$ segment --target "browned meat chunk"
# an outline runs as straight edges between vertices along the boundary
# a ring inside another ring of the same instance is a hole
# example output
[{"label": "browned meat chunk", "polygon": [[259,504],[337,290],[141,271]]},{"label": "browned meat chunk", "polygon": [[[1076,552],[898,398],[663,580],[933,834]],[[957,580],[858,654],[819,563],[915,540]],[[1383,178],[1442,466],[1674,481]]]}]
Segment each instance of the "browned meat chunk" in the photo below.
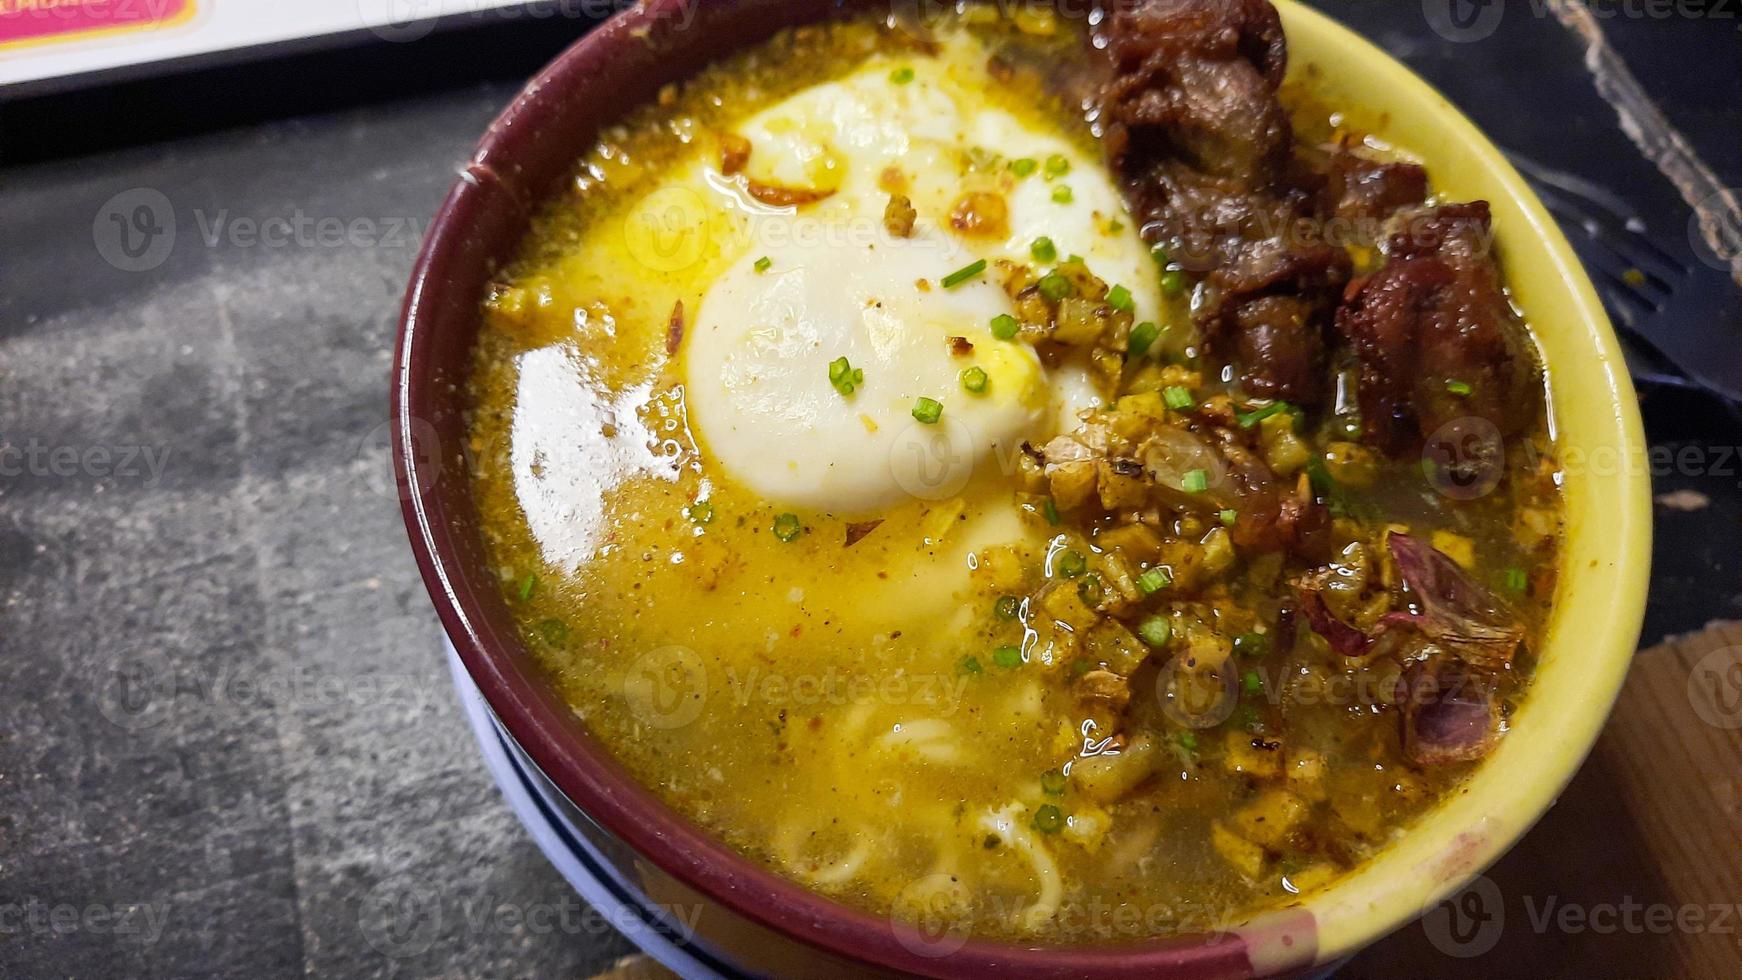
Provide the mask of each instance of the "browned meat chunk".
[{"label": "browned meat chunk", "polygon": [[1336,315],[1337,328],[1352,346],[1360,364],[1359,397],[1369,439],[1389,451],[1404,450],[1453,420],[1475,417],[1493,424],[1503,436],[1518,432],[1529,417],[1535,368],[1523,338],[1523,331],[1501,287],[1498,270],[1490,253],[1490,215],[1486,201],[1443,206],[1408,217],[1390,239],[1387,263],[1379,272],[1352,287],[1346,304]]},{"label": "browned meat chunk", "polygon": [[1233,179],[1249,190],[1268,185],[1288,157],[1292,132],[1287,115],[1274,95],[1286,69],[1286,43],[1278,14],[1266,0],[1149,0],[1114,5],[1103,32],[1114,75],[1101,93],[1108,143],[1115,167],[1133,175],[1146,171],[1157,161],[1178,159],[1205,175]]},{"label": "browned meat chunk", "polygon": [[1325,387],[1325,327],[1350,270],[1342,249],[1295,233],[1316,204],[1315,193],[1292,180],[1293,136],[1288,114],[1276,95],[1286,66],[1286,45],[1275,9],[1263,0],[1142,0],[1117,6],[1101,31],[1110,68],[1100,99],[1110,157],[1146,236],[1186,270],[1207,274],[1198,319],[1211,353],[1236,363],[1252,394],[1312,404],[1322,399]]},{"label": "browned meat chunk", "polygon": [[[1420,206],[1428,196],[1428,178],[1424,168],[1414,163],[1377,161],[1340,149],[1329,156],[1326,165],[1324,186],[1321,191],[1319,207],[1321,212],[1346,222],[1370,223],[1386,219],[1401,209]],[[1379,244],[1376,236],[1367,244]]]}]

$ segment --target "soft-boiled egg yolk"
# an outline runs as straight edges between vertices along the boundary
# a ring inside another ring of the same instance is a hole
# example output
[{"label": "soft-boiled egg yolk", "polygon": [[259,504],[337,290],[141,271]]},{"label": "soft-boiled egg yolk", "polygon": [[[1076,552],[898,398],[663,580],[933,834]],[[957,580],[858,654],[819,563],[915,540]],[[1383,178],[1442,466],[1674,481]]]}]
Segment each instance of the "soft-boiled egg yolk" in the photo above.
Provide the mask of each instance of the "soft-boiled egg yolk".
[{"label": "soft-boiled egg yolk", "polygon": [[[722,469],[774,503],[841,514],[874,513],[913,498],[940,499],[958,491],[989,458],[1009,462],[1022,439],[1043,438],[1095,395],[1079,373],[1044,368],[1028,345],[993,338],[990,324],[1012,306],[996,279],[999,258],[1045,268],[1050,256],[1080,255],[1097,276],[1132,291],[1139,320],[1157,317],[1158,272],[1100,163],[1060,136],[1037,131],[990,101],[985,50],[965,35],[946,43],[938,56],[901,64],[877,59],[845,79],[808,88],[733,127],[752,147],[741,175],[708,168],[701,175],[715,206],[736,216],[742,248],[707,285],[683,354],[690,420]],[[918,216],[910,235],[891,234],[883,220],[892,195],[907,197]],[[752,184],[827,195],[799,206],[771,206]],[[831,381],[830,365],[842,358],[864,378],[851,388]],[[945,278],[981,259],[987,272],[946,287]],[[922,398],[943,405],[937,421],[915,415]],[[961,373],[977,368],[986,374],[985,386],[965,385]]]}]

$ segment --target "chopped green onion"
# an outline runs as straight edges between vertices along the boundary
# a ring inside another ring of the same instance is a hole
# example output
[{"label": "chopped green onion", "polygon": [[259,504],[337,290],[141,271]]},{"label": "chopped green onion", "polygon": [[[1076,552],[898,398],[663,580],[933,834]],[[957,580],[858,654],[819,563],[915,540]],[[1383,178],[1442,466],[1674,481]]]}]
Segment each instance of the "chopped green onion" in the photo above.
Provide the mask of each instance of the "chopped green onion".
[{"label": "chopped green onion", "polygon": [[541,639],[548,644],[554,646],[561,646],[567,643],[569,632],[568,624],[560,619],[550,618],[539,621],[534,628]]},{"label": "chopped green onion", "polygon": [[1124,312],[1132,312],[1134,308],[1134,299],[1130,291],[1122,285],[1114,285],[1109,291],[1106,298],[1107,303],[1115,309]]},{"label": "chopped green onion", "polygon": [[1080,552],[1073,549],[1065,551],[1058,556],[1055,567],[1058,574],[1068,578],[1073,578],[1083,574],[1087,567],[1086,557]]},{"label": "chopped green onion", "polygon": [[852,395],[858,386],[864,383],[864,371],[851,366],[847,357],[843,356],[831,362],[827,371],[831,385],[843,396]]},{"label": "chopped green onion", "polygon": [[999,598],[995,604],[995,613],[1001,620],[1012,621],[1017,619],[1021,610],[1021,598],[1011,595],[1007,595]]},{"label": "chopped green onion", "polygon": [[967,391],[974,394],[982,394],[988,389],[989,379],[986,371],[980,367],[975,366],[964,370],[960,374],[960,378],[963,388]]},{"label": "chopped green onion", "polygon": [[959,668],[963,673],[970,674],[978,674],[983,672],[983,668],[979,661],[974,657],[970,655],[965,657],[960,663]]},{"label": "chopped green onion", "polygon": [[1040,785],[1045,794],[1055,796],[1060,796],[1064,794],[1067,786],[1067,777],[1061,772],[1057,770],[1049,770],[1040,777]]},{"label": "chopped green onion", "polygon": [[1074,196],[1071,188],[1067,185],[1056,185],[1052,192],[1051,198],[1054,203],[1065,204],[1072,203]]},{"label": "chopped green onion", "polygon": [[1241,686],[1244,693],[1249,694],[1255,694],[1262,690],[1263,684],[1262,677],[1255,671],[1247,671],[1242,675]]},{"label": "chopped green onion", "polygon": [[1196,403],[1194,398],[1189,389],[1179,386],[1167,386],[1163,392],[1163,400],[1167,407],[1176,411],[1186,411],[1195,407]]},{"label": "chopped green onion", "polygon": [[996,648],[993,653],[993,661],[997,666],[1007,669],[1012,669],[1021,665],[1022,661],[1021,649],[1013,645],[1004,645]]},{"label": "chopped green onion", "polygon": [[1055,262],[1057,258],[1057,249],[1055,243],[1048,237],[1035,238],[1031,245],[1031,255],[1036,261],[1049,264]]},{"label": "chopped green onion", "polygon": [[1070,279],[1055,271],[1042,277],[1037,284],[1040,293],[1046,300],[1056,303],[1063,299],[1074,295],[1076,291]]},{"label": "chopped green onion", "polygon": [[1524,569],[1517,567],[1509,567],[1505,573],[1505,585],[1508,590],[1515,593],[1524,593],[1528,588],[1529,583],[1527,574]]},{"label": "chopped green onion", "polygon": [[1019,178],[1024,178],[1033,174],[1039,165],[1033,158],[1020,158],[1012,161],[1009,165],[1010,170]]},{"label": "chopped green onion", "polygon": [[1161,332],[1160,328],[1153,322],[1146,321],[1135,326],[1132,330],[1127,340],[1128,352],[1131,356],[1143,356],[1159,337]]},{"label": "chopped green onion", "polygon": [[530,600],[535,590],[538,583],[538,576],[533,573],[529,573],[520,581],[518,592],[519,599],[524,602]]},{"label": "chopped green onion", "polygon": [[708,501],[698,501],[686,509],[686,514],[693,523],[700,525],[711,523],[715,515],[713,506]]},{"label": "chopped green onion", "polygon": [[772,265],[772,259],[765,255],[756,260],[754,264],[755,271],[759,273],[764,273],[770,269]]},{"label": "chopped green onion", "polygon": [[987,267],[987,260],[979,259],[943,278],[942,284],[945,289],[953,288],[981,274]]},{"label": "chopped green onion", "polygon": [[1065,175],[1070,172],[1071,167],[1068,159],[1060,154],[1054,154],[1047,157],[1045,163],[1045,176],[1049,179]]},{"label": "chopped green onion", "polygon": [[1453,379],[1447,381],[1445,385],[1448,392],[1453,395],[1459,397],[1468,397],[1473,393],[1473,389],[1471,385],[1466,382],[1459,380]]},{"label": "chopped green onion", "polygon": [[1196,469],[1185,472],[1181,479],[1181,489],[1186,492],[1195,494],[1205,492],[1208,488],[1209,482],[1207,470]]},{"label": "chopped green onion", "polygon": [[1170,297],[1176,297],[1184,293],[1189,285],[1189,281],[1183,270],[1170,269],[1163,272],[1161,279],[1161,285],[1164,295]]},{"label": "chopped green onion", "polygon": [[800,520],[794,513],[783,513],[775,518],[773,525],[773,532],[778,539],[783,542],[790,542],[799,537],[803,529]]},{"label": "chopped green onion", "polygon": [[1062,813],[1058,807],[1051,804],[1045,804],[1037,808],[1033,821],[1033,826],[1042,833],[1051,834],[1056,833],[1062,829],[1065,821]]},{"label": "chopped green onion", "polygon": [[1019,321],[1013,316],[1009,314],[1000,314],[991,320],[991,331],[994,337],[1001,340],[1013,340],[1018,334],[1020,327]]},{"label": "chopped green onion", "polygon": [[1152,595],[1172,585],[1172,579],[1167,569],[1159,566],[1145,571],[1137,580],[1138,585],[1145,595]]},{"label": "chopped green onion", "polygon": [[1263,634],[1252,632],[1237,636],[1233,642],[1233,649],[1235,653],[1244,656],[1259,658],[1265,656],[1270,650],[1269,638]]},{"label": "chopped green onion", "polygon": [[1248,412],[1236,413],[1236,421],[1241,428],[1250,429],[1257,425],[1264,420],[1278,414],[1291,411],[1293,407],[1286,401],[1277,401],[1268,405]]},{"label": "chopped green onion", "polygon": [[1062,521],[1054,499],[1049,497],[1044,502],[1042,506],[1042,511],[1043,515],[1050,524],[1057,525]]},{"label": "chopped green onion", "polygon": [[1224,509],[1219,512],[1219,519],[1224,526],[1232,526],[1237,522],[1238,516],[1238,511],[1234,509]]},{"label": "chopped green onion", "polygon": [[1166,617],[1156,615],[1144,619],[1138,626],[1138,636],[1148,645],[1153,648],[1160,648],[1166,646],[1171,637],[1171,623]]},{"label": "chopped green onion", "polygon": [[903,66],[892,71],[889,77],[892,82],[896,84],[905,84],[911,82],[915,76],[914,68]]},{"label": "chopped green onion", "polygon": [[920,397],[916,402],[912,410],[912,416],[918,421],[924,424],[936,424],[940,419],[944,408],[941,403],[928,397]]}]

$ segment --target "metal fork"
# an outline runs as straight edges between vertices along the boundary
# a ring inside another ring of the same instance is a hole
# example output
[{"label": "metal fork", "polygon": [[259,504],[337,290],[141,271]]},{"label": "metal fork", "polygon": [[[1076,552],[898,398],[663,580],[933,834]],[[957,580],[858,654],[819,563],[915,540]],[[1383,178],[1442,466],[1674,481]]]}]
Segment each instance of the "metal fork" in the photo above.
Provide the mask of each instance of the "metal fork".
[{"label": "metal fork", "polygon": [[1546,168],[1513,153],[1512,161],[1527,176],[1551,213],[1559,220],[1591,274],[1612,315],[1636,384],[1704,392],[1720,401],[1729,414],[1742,413],[1742,322],[1742,295],[1725,272],[1683,258],[1648,235],[1645,222],[1623,199],[1599,185]]}]

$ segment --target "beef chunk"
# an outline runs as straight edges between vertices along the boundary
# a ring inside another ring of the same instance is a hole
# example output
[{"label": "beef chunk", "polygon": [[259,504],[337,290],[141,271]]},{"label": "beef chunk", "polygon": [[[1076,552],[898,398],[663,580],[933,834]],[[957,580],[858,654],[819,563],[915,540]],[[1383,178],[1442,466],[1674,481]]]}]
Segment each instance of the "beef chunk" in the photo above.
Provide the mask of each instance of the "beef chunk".
[{"label": "beef chunk", "polygon": [[1407,449],[1454,419],[1477,417],[1492,423],[1504,437],[1521,431],[1530,416],[1535,368],[1525,343],[1522,329],[1502,289],[1498,269],[1490,253],[1490,213],[1486,202],[1440,206],[1406,216],[1388,242],[1386,265],[1365,281],[1352,284],[1346,304],[1337,312],[1336,328],[1350,342],[1360,366],[1359,397],[1369,440],[1391,452]]},{"label": "beef chunk", "polygon": [[1414,163],[1376,161],[1345,150],[1336,150],[1326,160],[1319,204],[1320,213],[1348,222],[1370,223],[1385,220],[1401,209],[1421,206],[1428,196],[1428,179],[1425,169]]},{"label": "beef chunk", "polygon": [[1108,145],[1115,168],[1128,174],[1146,173],[1156,161],[1179,160],[1202,174],[1231,179],[1250,190],[1270,184],[1289,156],[1292,132],[1287,115],[1275,97],[1286,67],[1286,43],[1278,14],[1266,0],[1141,0],[1114,5],[1102,32],[1113,73],[1100,98]]},{"label": "beef chunk", "polygon": [[1292,126],[1276,94],[1286,66],[1286,45],[1275,10],[1264,0],[1134,0],[1112,11],[1101,33],[1110,66],[1100,99],[1109,154],[1147,239],[1190,272],[1204,273],[1205,291],[1196,315],[1211,354],[1234,362],[1253,394],[1310,404],[1321,400],[1325,386],[1325,327],[1349,273],[1346,253],[1298,230],[1312,217],[1317,191],[1294,182]]}]

